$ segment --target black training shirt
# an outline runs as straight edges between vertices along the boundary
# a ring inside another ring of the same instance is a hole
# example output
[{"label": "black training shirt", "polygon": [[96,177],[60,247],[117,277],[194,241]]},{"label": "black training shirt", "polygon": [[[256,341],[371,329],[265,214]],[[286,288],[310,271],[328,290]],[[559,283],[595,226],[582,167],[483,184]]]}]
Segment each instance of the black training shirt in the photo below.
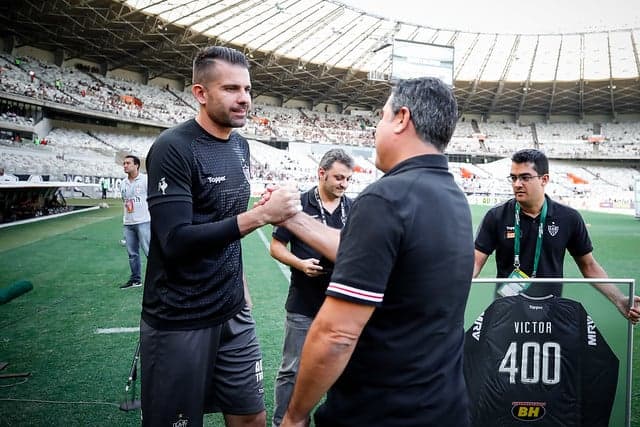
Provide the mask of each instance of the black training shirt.
[{"label": "black training shirt", "polygon": [[246,211],[250,193],[249,178],[250,155],[247,141],[234,131],[227,141],[219,139],[209,134],[193,119],[161,133],[147,155],[148,185],[148,200],[151,216],[151,240],[144,291],[142,317],[148,324],[157,329],[198,329],[222,323],[240,311],[244,303],[240,237],[236,216]]}]

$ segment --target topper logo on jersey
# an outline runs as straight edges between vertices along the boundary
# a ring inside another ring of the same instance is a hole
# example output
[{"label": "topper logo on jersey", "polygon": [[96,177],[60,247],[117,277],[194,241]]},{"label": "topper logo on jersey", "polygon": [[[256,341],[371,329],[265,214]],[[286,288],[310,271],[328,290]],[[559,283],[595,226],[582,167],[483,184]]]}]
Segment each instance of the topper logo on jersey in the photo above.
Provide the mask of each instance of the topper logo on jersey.
[{"label": "topper logo on jersey", "polygon": [[512,414],[514,418],[520,421],[539,421],[545,416],[546,412],[545,408],[546,404],[545,402],[512,402]]},{"label": "topper logo on jersey", "polygon": [[217,177],[207,177],[207,179],[209,183],[218,184],[226,181],[226,176],[219,176]]}]

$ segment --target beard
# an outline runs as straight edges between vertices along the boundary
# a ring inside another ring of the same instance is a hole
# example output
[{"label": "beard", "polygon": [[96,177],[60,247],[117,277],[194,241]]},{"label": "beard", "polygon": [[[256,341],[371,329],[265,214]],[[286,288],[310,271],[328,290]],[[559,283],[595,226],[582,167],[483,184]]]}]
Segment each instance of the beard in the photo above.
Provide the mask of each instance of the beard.
[{"label": "beard", "polygon": [[239,128],[243,127],[246,123],[247,118],[248,110],[244,115],[240,116],[232,111],[222,111],[218,110],[214,111],[208,110],[207,114],[210,120],[216,124],[221,127],[228,128]]}]

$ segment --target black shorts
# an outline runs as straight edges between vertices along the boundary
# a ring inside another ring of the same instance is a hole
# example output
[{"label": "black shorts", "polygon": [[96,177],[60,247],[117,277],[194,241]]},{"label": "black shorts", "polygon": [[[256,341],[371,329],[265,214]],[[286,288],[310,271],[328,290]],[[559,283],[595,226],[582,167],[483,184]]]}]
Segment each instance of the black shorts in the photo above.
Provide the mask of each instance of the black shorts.
[{"label": "black shorts", "polygon": [[199,330],[179,331],[155,330],[142,320],[140,328],[141,393],[143,426],[163,426],[180,425],[187,421],[189,426],[202,426],[204,413],[217,412],[234,415],[258,414],[265,409],[263,380],[262,357],[255,331],[255,324],[249,310],[246,306],[241,312],[223,324]]}]

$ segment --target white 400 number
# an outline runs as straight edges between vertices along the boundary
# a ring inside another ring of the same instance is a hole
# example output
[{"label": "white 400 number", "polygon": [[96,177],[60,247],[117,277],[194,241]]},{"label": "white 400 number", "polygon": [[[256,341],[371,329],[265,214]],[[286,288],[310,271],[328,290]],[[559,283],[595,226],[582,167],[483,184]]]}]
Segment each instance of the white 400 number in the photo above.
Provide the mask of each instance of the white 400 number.
[{"label": "white 400 number", "polygon": [[554,342],[546,342],[542,344],[542,355],[540,343],[536,342],[526,342],[522,343],[520,368],[518,365],[518,346],[516,342],[511,342],[499,367],[499,372],[509,374],[509,383],[515,384],[518,371],[520,371],[520,382],[524,384],[538,384],[541,379],[543,384],[550,385],[556,384],[560,382],[560,370],[561,348],[559,344]]}]

